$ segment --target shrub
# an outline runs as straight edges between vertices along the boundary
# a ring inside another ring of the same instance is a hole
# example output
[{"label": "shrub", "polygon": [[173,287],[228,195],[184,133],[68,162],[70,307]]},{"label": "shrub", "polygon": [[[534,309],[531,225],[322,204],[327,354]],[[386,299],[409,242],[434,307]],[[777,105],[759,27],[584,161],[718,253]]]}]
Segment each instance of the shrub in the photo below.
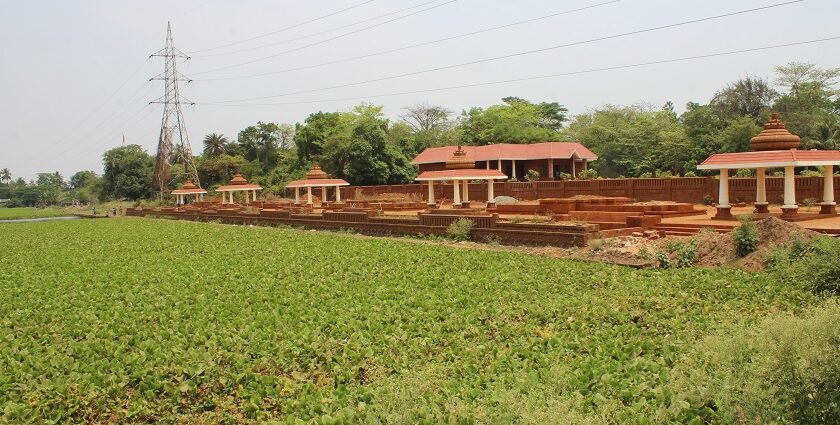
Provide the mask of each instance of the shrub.
[{"label": "shrub", "polygon": [[712,195],[707,193],[708,194],[705,194],[703,199],[704,205],[706,205],[708,206],[713,204],[714,203],[714,199]]},{"label": "shrub", "polygon": [[684,177],[697,177],[697,175],[695,171],[688,171],[683,174]]},{"label": "shrub", "polygon": [[741,330],[731,335],[722,335],[708,338],[699,344],[674,371],[673,376],[675,398],[671,401],[676,423],[772,423],[817,424],[840,423],[840,343],[840,303],[833,299],[821,306],[812,308],[799,317],[781,314],[769,318],[754,328]]},{"label": "shrub", "polygon": [[739,178],[743,178],[752,177],[753,173],[754,172],[750,169],[738,169],[735,174],[734,177]]},{"label": "shrub", "polygon": [[460,218],[450,224],[447,230],[447,234],[452,240],[459,241],[466,241],[470,239],[472,229],[474,225],[473,221],[467,218]]},{"label": "shrub", "polygon": [[680,268],[691,267],[694,263],[696,259],[697,247],[698,242],[696,238],[692,238],[690,242],[682,247],[678,252],[677,256],[676,267]]},{"label": "shrub", "polygon": [[822,173],[819,171],[811,170],[807,169],[800,172],[800,176],[809,177],[822,177]]},{"label": "shrub", "polygon": [[806,198],[801,201],[802,205],[809,209],[813,207],[817,204],[817,200],[813,198]]},{"label": "shrub", "polygon": [[487,235],[484,239],[485,239],[485,243],[492,246],[499,246],[501,243],[501,239],[498,235],[492,234],[491,235]]},{"label": "shrub", "polygon": [[540,174],[537,170],[529,169],[526,174],[525,179],[526,181],[531,182],[538,181],[540,178]]},{"label": "shrub", "polygon": [[559,179],[562,180],[570,180],[572,179],[572,175],[570,173],[560,172],[559,175]]},{"label": "shrub", "polygon": [[751,217],[749,215],[741,217],[741,224],[732,230],[732,236],[736,247],[736,251],[739,256],[743,257],[757,250],[759,239],[757,228],[753,222]]},{"label": "shrub", "polygon": [[587,169],[577,173],[577,178],[580,179],[597,179],[599,178],[599,174],[596,170],[592,169]]},{"label": "shrub", "polygon": [[804,245],[795,239],[793,245],[787,252],[787,258],[779,258],[778,254],[771,260],[774,271],[782,278],[788,281],[803,284],[805,288],[818,293],[827,292],[840,296],[840,264],[837,260],[840,256],[840,241],[830,237],[818,237]]},{"label": "shrub", "polygon": [[667,269],[671,267],[671,261],[667,252],[663,251],[658,251],[656,255],[657,260],[660,268]]},{"label": "shrub", "polygon": [[650,172],[644,172],[639,175],[639,178],[652,178],[653,176],[654,175]]},{"label": "shrub", "polygon": [[594,251],[598,251],[599,252],[604,250],[605,244],[605,240],[603,239],[594,239],[589,242],[589,244],[590,248]]}]

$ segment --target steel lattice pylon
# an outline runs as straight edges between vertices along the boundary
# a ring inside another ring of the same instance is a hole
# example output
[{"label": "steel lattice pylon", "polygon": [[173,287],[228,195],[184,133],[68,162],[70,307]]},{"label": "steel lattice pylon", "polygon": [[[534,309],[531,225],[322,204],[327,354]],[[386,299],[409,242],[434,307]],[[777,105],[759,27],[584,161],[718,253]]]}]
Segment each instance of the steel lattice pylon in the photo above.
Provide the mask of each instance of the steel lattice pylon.
[{"label": "steel lattice pylon", "polygon": [[[189,80],[177,71],[176,63],[178,59],[189,59],[189,56],[174,47],[171,26],[168,22],[167,27],[166,47],[149,57],[163,57],[165,61],[165,71],[150,80],[161,80],[165,82],[165,93],[163,97],[151,102],[165,105],[162,120],[152,184],[153,195],[161,197],[168,192],[172,183],[180,177],[191,180],[200,187],[198,175],[193,159],[192,152],[182,112],[182,103],[193,104],[186,99],[181,97],[179,91],[179,82]],[[170,165],[177,163],[183,164],[184,168],[183,173],[171,174]],[[176,136],[178,140],[177,145],[172,141]]]}]

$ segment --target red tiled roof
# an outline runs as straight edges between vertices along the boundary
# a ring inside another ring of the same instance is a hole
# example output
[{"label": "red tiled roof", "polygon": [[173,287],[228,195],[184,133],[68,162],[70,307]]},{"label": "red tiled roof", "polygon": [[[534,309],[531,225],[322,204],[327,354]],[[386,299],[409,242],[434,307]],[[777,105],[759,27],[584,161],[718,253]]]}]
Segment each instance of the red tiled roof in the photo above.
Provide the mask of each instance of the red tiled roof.
[{"label": "red tiled roof", "polygon": [[198,188],[193,188],[191,189],[180,189],[172,190],[171,193],[173,195],[178,195],[199,194],[205,194],[208,192],[204,189]]},{"label": "red tiled roof", "polygon": [[757,151],[713,154],[697,167],[701,169],[742,168],[751,168],[773,166],[808,166],[825,165],[829,163],[840,164],[840,151],[830,150],[791,150],[776,151]]},{"label": "red tiled roof", "polygon": [[231,185],[221,186],[215,189],[216,192],[228,191],[249,190],[262,190],[263,188],[256,184],[235,184]]},{"label": "red tiled roof", "polygon": [[349,183],[342,179],[303,179],[301,180],[297,180],[290,182],[286,185],[287,188],[304,187],[322,187],[345,186],[349,186]]},{"label": "red tiled roof", "polygon": [[500,171],[493,169],[450,169],[452,170],[431,171],[427,171],[420,174],[415,180],[420,181],[437,181],[457,179],[466,179],[470,180],[475,179],[507,179],[508,177]]},{"label": "red tiled roof", "polygon": [[[468,156],[477,161],[497,160],[498,159],[509,160],[513,159],[520,160],[546,159],[550,158],[557,159],[568,159],[574,156],[591,161],[597,159],[597,155],[578,142],[545,142],[532,144],[511,144],[505,143],[481,146],[462,146]],[[412,164],[444,163],[452,156],[452,152],[458,147],[454,146],[445,146],[441,147],[427,148],[411,161]]]}]

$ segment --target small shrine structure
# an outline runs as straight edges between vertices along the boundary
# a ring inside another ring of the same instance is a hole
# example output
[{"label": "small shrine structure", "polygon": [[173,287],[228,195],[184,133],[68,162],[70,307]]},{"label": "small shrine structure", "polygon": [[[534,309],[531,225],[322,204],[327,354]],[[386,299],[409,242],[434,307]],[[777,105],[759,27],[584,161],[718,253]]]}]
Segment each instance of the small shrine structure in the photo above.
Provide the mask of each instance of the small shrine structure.
[{"label": "small shrine structure", "polygon": [[249,184],[245,178],[238,172],[232,179],[228,185],[218,187],[215,191],[222,194],[222,204],[234,204],[234,192],[244,192],[245,203],[256,201],[257,197],[257,191],[263,189],[262,187],[256,184]]},{"label": "small shrine structure", "polygon": [[307,188],[307,200],[306,204],[310,206],[313,205],[312,187],[321,187],[321,203],[327,203],[327,188],[335,188],[335,203],[341,203],[341,192],[340,187],[345,186],[349,186],[348,182],[342,179],[329,179],[327,173],[323,171],[317,163],[305,174],[305,179],[297,180],[288,183],[285,188],[294,188],[295,192],[295,205],[301,205],[300,192],[301,188]]},{"label": "small shrine structure", "polygon": [[791,220],[798,216],[795,189],[795,167],[820,166],[823,170],[823,197],[820,214],[836,214],[836,203],[834,199],[834,184],[833,165],[840,165],[840,150],[798,150],[800,143],[800,137],[789,132],[775,112],[761,132],[750,140],[751,152],[723,153],[711,155],[701,164],[696,167],[700,170],[720,170],[719,187],[719,199],[715,218],[722,219],[732,218],[729,196],[729,169],[757,169],[755,214],[769,214],[765,184],[767,168],[784,168],[784,192],[781,218]]},{"label": "small shrine structure", "polygon": [[[436,207],[434,195],[434,182],[440,182],[453,181],[453,208],[460,208],[464,206],[469,206],[469,182],[473,180],[487,180],[487,207],[495,207],[494,181],[508,179],[507,175],[498,170],[490,169],[477,169],[474,160],[468,156],[465,150],[459,145],[456,150],[446,162],[444,170],[422,172],[415,180],[421,182],[428,182],[428,196],[427,203],[430,208]],[[460,190],[463,189],[463,198]]]},{"label": "small shrine structure", "polygon": [[203,201],[204,196],[207,192],[206,190],[196,186],[192,180],[186,180],[182,187],[182,188],[171,191],[172,195],[176,196],[176,205],[184,205],[186,202],[186,197],[190,195],[194,195],[194,201]]}]

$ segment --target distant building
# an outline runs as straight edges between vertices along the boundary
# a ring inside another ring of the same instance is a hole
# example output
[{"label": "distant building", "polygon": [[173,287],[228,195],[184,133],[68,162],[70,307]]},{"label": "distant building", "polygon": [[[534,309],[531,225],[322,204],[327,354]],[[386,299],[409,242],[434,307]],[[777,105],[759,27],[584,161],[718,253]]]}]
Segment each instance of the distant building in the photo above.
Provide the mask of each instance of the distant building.
[{"label": "distant building", "polygon": [[[578,142],[546,142],[531,144],[511,144],[505,143],[481,146],[462,146],[468,155],[475,160],[476,168],[497,169],[511,178],[523,180],[528,170],[536,170],[540,175],[540,180],[556,180],[560,178],[560,173],[567,173],[574,176],[581,171],[588,169],[588,163],[599,158],[594,153]],[[410,162],[419,166],[420,172],[444,170],[446,163],[457,146],[445,146],[426,149]]]}]

